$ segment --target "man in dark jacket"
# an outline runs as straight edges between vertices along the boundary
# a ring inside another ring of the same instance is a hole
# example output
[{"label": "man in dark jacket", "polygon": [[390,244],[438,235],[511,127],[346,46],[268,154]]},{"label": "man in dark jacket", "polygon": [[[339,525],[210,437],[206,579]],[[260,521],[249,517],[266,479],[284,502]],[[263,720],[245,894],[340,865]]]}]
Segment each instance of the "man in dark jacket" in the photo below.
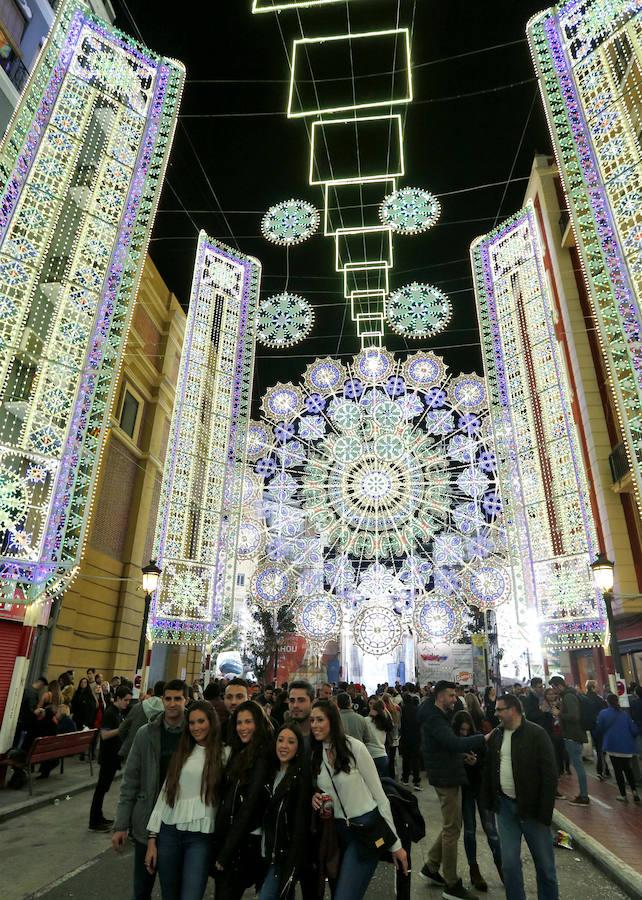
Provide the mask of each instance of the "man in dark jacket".
[{"label": "man in dark jacket", "polygon": [[602,710],[607,708],[607,703],[597,692],[597,681],[587,679],[585,687],[586,691],[585,695],[577,694],[581,705],[580,712],[583,720],[582,725],[590,732],[596,756],[596,769],[599,780],[603,780],[610,775],[607,759],[602,751],[602,736],[597,727],[597,717]]},{"label": "man in dark jacket", "polygon": [[402,758],[402,783],[407,784],[412,774],[414,788],[417,792],[421,790],[420,767],[421,741],[420,726],[418,720],[419,697],[406,689],[402,696],[399,751]]},{"label": "man in dark jacket", "polygon": [[545,719],[545,714],[540,707],[540,704],[543,699],[543,682],[542,678],[536,676],[531,679],[530,683],[530,687],[523,696],[522,701],[525,717],[530,721],[543,727],[543,723]]},{"label": "man in dark jacket", "polygon": [[495,711],[501,722],[501,727],[493,732],[488,743],[480,801],[482,806],[495,812],[501,847],[504,881],[507,900],[521,900],[525,898],[521,857],[521,841],[524,834],[535,865],[537,881],[538,897],[548,900],[559,900],[559,895],[550,827],[557,785],[557,769],[552,744],[544,729],[524,718],[519,699],[510,693],[497,698]]},{"label": "man in dark jacket", "polygon": [[552,677],[549,683],[561,700],[560,709],[560,722],[564,744],[569,756],[571,764],[576,772],[578,780],[579,794],[569,801],[572,805],[583,806],[589,805],[588,786],[586,773],[582,759],[582,751],[583,745],[586,741],[586,730],[582,727],[580,702],[576,691],[565,683],[563,678],[558,675]]},{"label": "man in dark jacket", "polygon": [[[462,738],[455,735],[449,720],[449,716],[457,702],[456,686],[453,682],[439,681],[435,686],[432,698],[426,699],[418,709],[417,718],[422,730],[422,746],[429,782],[434,788],[440,802],[443,828],[429,851],[427,862],[422,869],[422,876],[443,887],[443,898],[455,900],[475,900],[476,895],[465,889],[457,872],[457,847],[462,824],[461,786],[468,783],[463,760],[463,753],[481,749],[489,736],[478,735]],[[438,871],[443,866],[443,877]]]}]

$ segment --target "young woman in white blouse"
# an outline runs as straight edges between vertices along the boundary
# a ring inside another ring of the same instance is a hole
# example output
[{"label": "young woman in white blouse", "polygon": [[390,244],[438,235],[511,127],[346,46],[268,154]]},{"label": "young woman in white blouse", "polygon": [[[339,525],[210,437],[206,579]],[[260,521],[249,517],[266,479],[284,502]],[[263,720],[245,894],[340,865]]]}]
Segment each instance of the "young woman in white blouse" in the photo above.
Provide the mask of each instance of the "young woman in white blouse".
[{"label": "young woman in white blouse", "polygon": [[349,824],[365,826],[376,822],[378,810],[397,839],[389,849],[398,868],[407,873],[407,856],[396,833],[390,805],[384,791],[372,757],[363,743],[345,735],[338,708],[328,700],[316,700],[313,705],[310,719],[312,775],[316,783],[311,805],[318,811],[324,805],[324,794],[331,798],[341,855],[339,874],[332,890],[333,900],[363,900],[378,863],[378,850],[364,847]]},{"label": "young woman in white blouse", "polygon": [[185,728],[176,751],[170,762],[166,779],[148,823],[148,844],[145,864],[150,874],[158,868],[163,900],[202,900],[206,889],[209,871],[210,852],[223,769],[220,729],[217,713],[209,703],[199,700],[190,708]]}]

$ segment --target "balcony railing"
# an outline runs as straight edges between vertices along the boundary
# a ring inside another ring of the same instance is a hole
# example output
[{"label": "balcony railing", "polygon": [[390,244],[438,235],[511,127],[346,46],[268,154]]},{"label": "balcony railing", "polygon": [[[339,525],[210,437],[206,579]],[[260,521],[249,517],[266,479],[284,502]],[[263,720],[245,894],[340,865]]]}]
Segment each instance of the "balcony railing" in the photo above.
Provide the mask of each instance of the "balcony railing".
[{"label": "balcony railing", "polygon": [[629,473],[630,469],[629,463],[624,443],[621,443],[614,448],[609,456],[609,463],[611,471],[613,483],[617,483]]}]

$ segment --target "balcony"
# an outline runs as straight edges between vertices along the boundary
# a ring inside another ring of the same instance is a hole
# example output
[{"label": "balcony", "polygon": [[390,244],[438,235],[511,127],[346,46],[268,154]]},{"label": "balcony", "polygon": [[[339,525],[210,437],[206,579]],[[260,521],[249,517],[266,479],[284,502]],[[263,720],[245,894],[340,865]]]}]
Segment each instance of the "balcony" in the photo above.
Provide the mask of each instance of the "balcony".
[{"label": "balcony", "polygon": [[613,449],[609,456],[609,464],[611,472],[613,485],[612,488],[616,493],[630,493],[633,489],[629,461],[626,451],[625,444],[622,442]]},{"label": "balcony", "polygon": [[573,230],[571,226],[571,221],[569,211],[564,208],[561,212],[558,224],[560,231],[562,248],[563,247],[567,248],[575,245]]}]

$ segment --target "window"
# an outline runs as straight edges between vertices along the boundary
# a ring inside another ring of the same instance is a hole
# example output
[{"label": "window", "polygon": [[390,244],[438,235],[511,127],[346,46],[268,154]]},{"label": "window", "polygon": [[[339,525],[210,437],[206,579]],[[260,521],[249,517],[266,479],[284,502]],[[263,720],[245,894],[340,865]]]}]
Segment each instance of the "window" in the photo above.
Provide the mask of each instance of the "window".
[{"label": "window", "polygon": [[134,438],[137,422],[140,403],[138,399],[131,394],[128,390],[125,390],[120,415],[120,427],[130,438]]},{"label": "window", "polygon": [[245,574],[243,573],[238,573],[236,577],[236,582],[237,586],[242,587],[245,585]]}]

